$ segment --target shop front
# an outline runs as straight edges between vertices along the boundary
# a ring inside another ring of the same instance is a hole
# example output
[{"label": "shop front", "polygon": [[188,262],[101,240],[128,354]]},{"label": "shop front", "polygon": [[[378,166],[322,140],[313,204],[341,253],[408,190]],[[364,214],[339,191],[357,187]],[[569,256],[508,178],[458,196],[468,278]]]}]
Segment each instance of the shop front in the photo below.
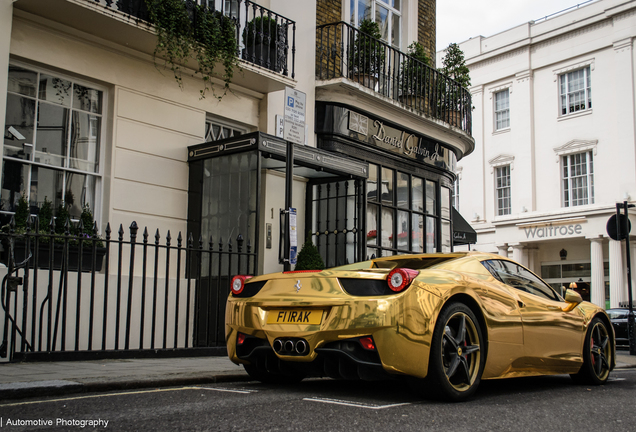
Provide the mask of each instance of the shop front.
[{"label": "shop front", "polygon": [[[451,212],[452,185],[455,179],[454,171],[458,156],[448,145],[395,123],[356,108],[343,104],[318,102],[316,108],[316,130],[319,148],[335,154],[342,154],[366,162],[369,167],[369,175],[360,189],[360,196],[363,236],[361,253],[367,258],[407,253],[450,252],[453,247],[453,225],[461,216]],[[312,220],[308,221],[315,243],[327,261],[327,265],[337,265],[352,261],[353,255],[342,252],[351,248],[345,237],[337,235],[342,225],[337,213],[338,194],[333,195],[334,184],[327,182],[311,182],[308,186],[308,202],[312,203]]]},{"label": "shop front", "polygon": [[541,277],[562,294],[566,288],[571,288],[580,293],[584,300],[589,301],[603,307],[615,307],[627,297],[627,279],[624,243],[610,239],[606,232],[606,225],[611,213],[604,210],[591,212],[547,217],[496,223],[496,245],[500,254],[511,258],[525,265]]}]

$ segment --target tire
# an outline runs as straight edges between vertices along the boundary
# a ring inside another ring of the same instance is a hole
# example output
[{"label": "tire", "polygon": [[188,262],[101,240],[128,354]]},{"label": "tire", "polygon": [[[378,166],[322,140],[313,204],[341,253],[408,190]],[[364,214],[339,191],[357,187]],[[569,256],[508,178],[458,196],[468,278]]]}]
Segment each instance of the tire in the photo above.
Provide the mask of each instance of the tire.
[{"label": "tire", "polygon": [[583,353],[583,365],[578,373],[571,375],[572,379],[577,383],[592,385],[600,385],[605,384],[609,376],[612,360],[613,353],[610,333],[605,322],[598,317],[593,319],[589,326],[585,338]]},{"label": "tire", "polygon": [[445,306],[440,314],[434,331],[430,355],[428,375],[426,381],[428,393],[444,400],[456,402],[465,400],[472,396],[476,391],[480,382],[485,363],[485,356],[484,341],[479,322],[470,308],[463,303],[453,302]]}]

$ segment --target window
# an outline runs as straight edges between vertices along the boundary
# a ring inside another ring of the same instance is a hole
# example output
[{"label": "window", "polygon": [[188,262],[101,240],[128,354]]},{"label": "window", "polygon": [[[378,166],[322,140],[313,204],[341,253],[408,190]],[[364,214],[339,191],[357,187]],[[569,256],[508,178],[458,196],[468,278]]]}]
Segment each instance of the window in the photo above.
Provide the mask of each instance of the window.
[{"label": "window", "polygon": [[505,90],[495,93],[495,130],[500,130],[505,129],[510,127],[510,121],[509,98],[509,89],[505,89]]},{"label": "window", "polygon": [[565,115],[592,108],[591,95],[591,91],[590,66],[563,74],[559,76],[560,100],[561,115]]},{"label": "window", "polygon": [[492,275],[501,282],[514,288],[549,300],[560,301],[555,291],[530,271],[518,264],[510,261],[498,260],[489,260],[481,262]]},{"label": "window", "polygon": [[459,177],[457,177],[453,185],[453,196],[452,200],[453,202],[452,206],[458,211],[459,211],[459,204],[460,188],[459,181],[460,181]]},{"label": "window", "polygon": [[11,64],[9,68],[6,112],[4,136],[3,169],[0,208],[0,213],[7,217],[13,212],[20,195],[24,192],[34,215],[46,199],[51,202],[55,211],[64,202],[72,218],[78,218],[86,204],[96,214],[96,203],[101,196],[102,178],[101,160],[103,149],[102,140],[104,104],[105,96],[104,92],[92,85],[79,82],[71,78],[38,70],[29,66]]},{"label": "window", "polygon": [[[440,217],[437,208],[437,186],[434,182],[386,167],[369,164],[369,176],[367,180],[367,208],[366,223],[367,227],[366,240],[368,258],[405,253],[437,252],[438,248],[437,236]],[[447,205],[443,207],[444,217],[451,212],[447,208],[450,202],[450,196],[447,196]]]},{"label": "window", "polygon": [[495,168],[496,194],[497,215],[507,215],[511,213],[511,194],[510,171],[510,165],[500,166]]},{"label": "window", "polygon": [[591,204],[594,204],[593,183],[593,159],[592,152],[584,152],[562,156],[563,192],[563,206],[568,207]]},{"label": "window", "polygon": [[359,27],[360,22],[366,19],[374,19],[379,24],[381,36],[381,39],[399,49],[401,45],[401,0],[350,0],[350,23],[356,27]]},{"label": "window", "polygon": [[232,137],[239,136],[244,133],[246,133],[244,129],[222,123],[216,120],[208,118],[205,125],[205,142],[215,141]]}]

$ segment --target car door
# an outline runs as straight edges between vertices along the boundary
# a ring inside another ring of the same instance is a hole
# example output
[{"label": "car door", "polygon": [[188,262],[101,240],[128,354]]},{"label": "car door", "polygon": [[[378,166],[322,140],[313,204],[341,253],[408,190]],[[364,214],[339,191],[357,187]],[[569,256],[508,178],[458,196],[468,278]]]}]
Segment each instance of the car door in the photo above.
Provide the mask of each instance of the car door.
[{"label": "car door", "polygon": [[523,331],[524,356],[516,366],[525,369],[534,369],[543,373],[565,373],[580,367],[581,355],[581,349],[584,333],[584,319],[577,309],[567,312],[563,310],[568,304],[561,299],[552,288],[531,272],[519,264],[504,260],[491,260],[491,273],[494,268],[499,280],[503,283],[512,288],[511,293],[516,297],[522,321]]}]

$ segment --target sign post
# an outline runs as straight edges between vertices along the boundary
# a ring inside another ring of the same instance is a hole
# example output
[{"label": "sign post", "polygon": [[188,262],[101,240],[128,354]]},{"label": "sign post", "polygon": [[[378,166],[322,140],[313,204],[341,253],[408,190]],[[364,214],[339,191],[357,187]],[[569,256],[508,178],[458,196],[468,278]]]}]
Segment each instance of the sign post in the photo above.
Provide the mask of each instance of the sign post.
[{"label": "sign post", "polygon": [[293,170],[294,158],[294,143],[304,145],[305,139],[306,94],[290,87],[286,87],[285,92],[285,112],[284,119],[283,138],[287,141],[286,162],[285,201],[285,225],[284,254],[282,261],[284,267],[284,271],[291,271],[291,264],[296,264],[297,245],[296,226],[296,209],[292,207]]},{"label": "sign post", "polygon": [[[629,234],[631,230],[631,224],[628,215],[628,208],[635,206],[625,201],[616,205],[616,215],[614,215],[608,220],[607,227],[608,235],[614,240],[620,241],[624,239],[626,242],[627,280],[628,290],[628,335],[630,355],[636,355],[636,343],[635,320],[633,306],[633,299],[631,273],[631,263],[630,238]],[[624,214],[620,211],[624,209]]]}]

